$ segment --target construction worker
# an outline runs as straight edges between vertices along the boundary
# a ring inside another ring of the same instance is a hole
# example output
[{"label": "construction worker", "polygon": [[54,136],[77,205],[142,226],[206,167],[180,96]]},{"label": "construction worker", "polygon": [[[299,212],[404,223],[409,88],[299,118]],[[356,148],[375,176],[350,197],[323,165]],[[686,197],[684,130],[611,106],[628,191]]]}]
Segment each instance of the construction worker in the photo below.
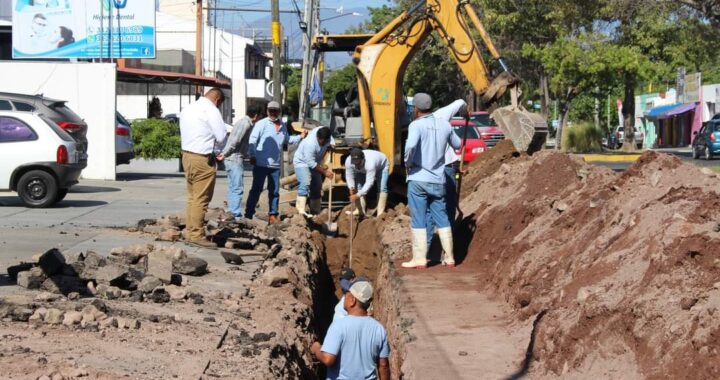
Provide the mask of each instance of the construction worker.
[{"label": "construction worker", "polygon": [[412,260],[400,264],[405,268],[425,269],[427,265],[427,231],[428,223],[427,219],[428,209],[437,227],[440,240],[448,260],[452,260],[453,246],[452,230],[447,213],[445,198],[445,156],[448,144],[454,149],[461,149],[461,140],[455,133],[447,120],[437,118],[431,113],[432,99],[427,93],[417,93],[413,99],[415,120],[409,126],[404,158],[408,173],[408,203],[411,215],[412,241]]},{"label": "construction worker", "polygon": [[270,101],[267,107],[267,117],[259,121],[254,127],[250,136],[248,152],[253,169],[253,180],[251,188],[246,204],[245,217],[249,219],[253,218],[260,195],[267,179],[269,210],[268,224],[276,224],[279,211],[280,168],[284,144],[298,144],[304,135],[289,136],[286,125],[281,121],[281,105],[275,101]]},{"label": "construction worker", "polygon": [[206,240],[203,226],[205,214],[213,195],[216,178],[217,166],[215,162],[224,158],[218,147],[226,137],[226,131],[225,124],[219,109],[225,98],[223,92],[218,88],[211,88],[206,95],[184,109],[180,116],[180,124],[182,159],[187,186],[187,213],[185,233],[185,239],[191,244],[203,247],[216,247],[215,243]]},{"label": "construction worker", "polygon": [[[293,160],[295,171],[299,184],[296,203],[296,208],[300,214],[309,217],[320,212],[321,194],[323,178],[335,178],[331,169],[320,163],[327,149],[333,142],[330,129],[326,127],[317,127],[309,132],[307,137],[303,139],[295,153]],[[306,213],[306,208],[308,197],[310,197],[310,206],[311,214]]]},{"label": "construction worker", "polygon": [[311,351],[318,360],[328,367],[326,379],[369,379],[390,380],[390,369],[389,360],[390,350],[386,331],[378,321],[367,314],[373,297],[373,288],[369,281],[357,279],[353,282],[344,298],[344,308],[349,315],[332,322],[329,328],[323,343],[314,342],[311,347]]},{"label": "construction worker", "polygon": [[387,157],[381,152],[367,149],[353,148],[346,159],[345,164],[346,181],[350,192],[350,201],[356,203],[356,209],[353,213],[365,215],[366,211],[366,202],[365,197],[376,183],[379,191],[376,210],[378,218],[384,213],[388,195],[388,188],[387,184],[389,175],[389,165]]},{"label": "construction worker", "polygon": [[225,158],[225,167],[227,172],[228,182],[228,191],[227,195],[228,203],[228,211],[236,220],[243,217],[242,208],[242,202],[244,190],[244,158],[247,154],[249,138],[254,125],[260,118],[262,114],[262,108],[259,106],[248,106],[247,115],[235,123],[222,152]]},{"label": "construction worker", "polygon": [[[457,181],[455,176],[457,171],[461,157],[448,144],[445,155],[445,165],[444,169],[445,179],[445,199],[447,215],[451,225],[455,219],[457,204]],[[433,115],[435,118],[449,121],[456,113],[467,114],[467,106],[465,100],[459,99],[449,105],[435,111]],[[431,245],[436,224],[432,218],[431,214],[428,209],[427,218],[427,235],[428,249]],[[454,255],[449,255],[443,251],[441,262],[442,266],[455,267]]]}]

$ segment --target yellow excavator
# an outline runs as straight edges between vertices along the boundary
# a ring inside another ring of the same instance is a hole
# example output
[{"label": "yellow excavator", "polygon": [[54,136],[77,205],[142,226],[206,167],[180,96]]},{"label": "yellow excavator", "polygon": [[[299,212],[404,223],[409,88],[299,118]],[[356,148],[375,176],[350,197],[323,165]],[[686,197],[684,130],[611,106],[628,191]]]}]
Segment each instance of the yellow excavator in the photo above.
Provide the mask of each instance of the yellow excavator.
[{"label": "yellow excavator", "polygon": [[[467,0],[422,0],[396,18],[376,34],[360,35],[320,35],[314,38],[314,48],[317,52],[330,51],[353,51],[353,61],[356,66],[358,81],[357,88],[337,95],[334,103],[331,127],[344,143],[339,146],[359,145],[376,147],[388,156],[391,171],[402,164],[402,146],[409,120],[402,82],[407,65],[433,31],[448,47],[450,53],[473,88],[507,137],[512,140],[517,150],[531,153],[542,148],[548,133],[546,120],[542,116],[526,111],[518,102],[519,95],[518,78],[513,75],[496,49],[478,16]],[[473,31],[478,34],[488,52],[501,65],[502,73],[492,80],[473,35]],[[499,108],[496,103],[508,89],[511,95],[511,105]],[[338,148],[331,159],[336,168],[343,166],[340,157],[344,150]],[[462,90],[458,89],[458,98],[463,96]]]}]

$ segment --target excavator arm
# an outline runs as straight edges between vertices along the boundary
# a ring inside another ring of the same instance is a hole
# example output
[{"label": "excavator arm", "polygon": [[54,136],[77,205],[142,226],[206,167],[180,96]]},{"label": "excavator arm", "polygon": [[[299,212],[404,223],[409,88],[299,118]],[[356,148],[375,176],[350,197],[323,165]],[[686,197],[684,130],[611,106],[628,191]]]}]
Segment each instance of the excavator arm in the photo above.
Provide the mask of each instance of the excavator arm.
[{"label": "excavator arm", "polygon": [[[406,111],[402,83],[407,65],[434,30],[449,49],[450,53],[477,94],[482,95],[486,104],[492,104],[509,88],[516,89],[517,79],[507,71],[507,67],[494,46],[477,15],[467,0],[422,0],[410,9],[400,15],[365,43],[356,47],[353,57],[358,73],[358,88],[364,139],[375,143],[381,151],[387,155],[392,168],[400,163],[403,130],[400,125]],[[535,149],[547,133],[547,125],[539,115],[531,114],[521,109],[517,102],[517,91],[513,91],[513,106],[505,107],[505,113],[499,115],[497,111],[492,114],[502,129],[510,129],[506,133],[520,151]],[[470,29],[478,32],[487,50],[500,64],[505,72],[491,82],[486,65]]]}]

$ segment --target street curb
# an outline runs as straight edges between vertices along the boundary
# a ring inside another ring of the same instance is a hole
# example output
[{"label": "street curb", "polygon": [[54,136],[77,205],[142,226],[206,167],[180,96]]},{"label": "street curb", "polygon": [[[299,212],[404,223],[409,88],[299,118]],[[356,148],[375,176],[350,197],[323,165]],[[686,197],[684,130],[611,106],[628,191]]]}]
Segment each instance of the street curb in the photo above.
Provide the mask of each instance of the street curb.
[{"label": "street curb", "polygon": [[589,162],[634,162],[639,159],[641,155],[639,154],[612,155],[591,154],[587,155],[583,155],[582,157],[584,161]]}]

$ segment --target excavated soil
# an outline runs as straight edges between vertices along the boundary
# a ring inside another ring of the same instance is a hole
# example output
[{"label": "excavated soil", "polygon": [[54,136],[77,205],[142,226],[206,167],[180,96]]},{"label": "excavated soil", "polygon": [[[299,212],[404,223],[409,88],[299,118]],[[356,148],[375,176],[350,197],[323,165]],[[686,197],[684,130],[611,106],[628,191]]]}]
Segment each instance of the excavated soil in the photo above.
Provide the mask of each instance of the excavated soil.
[{"label": "excavated soil", "polygon": [[526,320],[542,314],[536,328],[537,339],[532,351],[537,375],[593,374],[593,368],[616,367],[618,378],[668,378],[711,379],[720,377],[720,321],[715,314],[720,304],[720,185],[715,173],[682,162],[677,158],[653,152],[645,153],[638,162],[621,175],[593,166],[559,153],[542,152],[530,158],[516,158],[501,164],[491,176],[481,178],[461,204],[465,210],[474,210],[471,226],[474,231],[462,269],[480,273],[478,286],[497,294],[512,306],[519,319]]}]

